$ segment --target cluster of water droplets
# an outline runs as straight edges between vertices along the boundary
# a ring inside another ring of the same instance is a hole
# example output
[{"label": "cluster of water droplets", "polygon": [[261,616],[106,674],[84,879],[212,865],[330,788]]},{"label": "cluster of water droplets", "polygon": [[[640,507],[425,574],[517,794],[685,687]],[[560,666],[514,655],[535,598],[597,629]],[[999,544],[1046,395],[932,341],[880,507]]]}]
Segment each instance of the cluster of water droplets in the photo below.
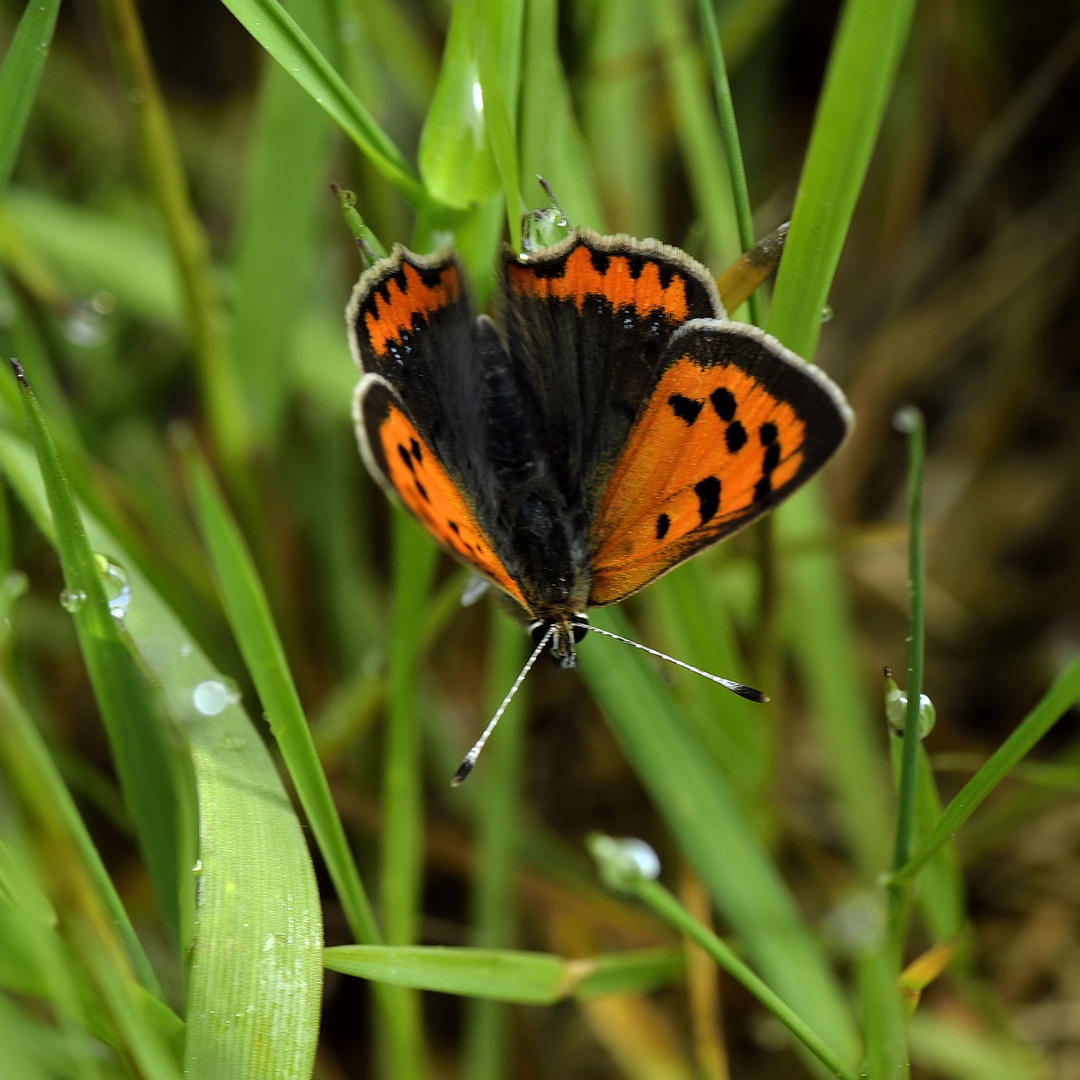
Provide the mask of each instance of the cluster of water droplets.
[{"label": "cluster of water droplets", "polygon": [[[124,568],[104,554],[93,553],[95,568],[102,585],[110,612],[116,620],[123,620],[129,608],[132,596],[130,581]],[[68,612],[74,614],[82,609],[88,598],[86,590],[67,587],[59,595],[60,604]]]}]

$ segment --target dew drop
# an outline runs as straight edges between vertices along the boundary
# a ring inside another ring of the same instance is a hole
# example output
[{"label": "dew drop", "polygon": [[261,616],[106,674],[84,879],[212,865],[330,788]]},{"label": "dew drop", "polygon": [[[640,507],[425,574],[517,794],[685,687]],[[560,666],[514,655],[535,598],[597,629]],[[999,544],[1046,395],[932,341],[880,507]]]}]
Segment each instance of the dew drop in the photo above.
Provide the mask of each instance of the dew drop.
[{"label": "dew drop", "polygon": [[826,304],[821,311],[820,320],[823,324],[831,321],[835,315],[830,305]]},{"label": "dew drop", "polygon": [[192,869],[192,873],[197,876],[201,875],[203,871],[203,865],[201,859],[197,859]]},{"label": "dew drop", "polygon": [[86,601],[88,595],[82,590],[74,590],[66,588],[59,595],[60,604],[67,611],[74,614],[82,608]]},{"label": "dew drop", "polygon": [[124,569],[101,553],[94,553],[95,564],[103,585],[110,612],[119,621],[126,615],[132,596],[130,582]]},{"label": "dew drop", "polygon": [[64,334],[72,344],[84,348],[92,348],[102,344],[104,337],[101,314],[91,302],[79,305],[64,322]]},{"label": "dew drop", "polygon": [[217,679],[201,681],[195,688],[192,695],[192,702],[196,710],[204,716],[214,716],[219,714],[229,705],[234,703],[229,688],[223,680]]}]

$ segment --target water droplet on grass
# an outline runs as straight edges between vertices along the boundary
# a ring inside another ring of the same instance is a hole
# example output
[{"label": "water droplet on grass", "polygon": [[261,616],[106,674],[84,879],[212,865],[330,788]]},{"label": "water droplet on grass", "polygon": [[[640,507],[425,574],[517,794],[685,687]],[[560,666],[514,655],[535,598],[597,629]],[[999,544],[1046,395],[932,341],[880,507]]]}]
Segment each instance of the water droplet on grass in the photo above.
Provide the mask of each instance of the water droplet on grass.
[{"label": "water droplet on grass", "polygon": [[130,583],[125,570],[106,556],[99,553],[94,553],[95,564],[103,585],[110,612],[116,619],[123,619],[127,612],[132,596]]},{"label": "water droplet on grass", "polygon": [[73,614],[79,611],[85,603],[88,595],[82,590],[74,590],[66,588],[59,595],[60,604],[67,611]]}]

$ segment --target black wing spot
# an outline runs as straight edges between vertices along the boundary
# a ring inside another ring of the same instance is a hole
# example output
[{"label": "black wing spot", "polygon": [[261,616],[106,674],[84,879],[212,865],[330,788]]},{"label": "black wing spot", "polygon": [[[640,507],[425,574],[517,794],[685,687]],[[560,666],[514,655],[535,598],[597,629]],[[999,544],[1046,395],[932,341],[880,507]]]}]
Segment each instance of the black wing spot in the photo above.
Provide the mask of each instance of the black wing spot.
[{"label": "black wing spot", "polygon": [[775,424],[771,422],[766,422],[759,426],[759,436],[762,446],[768,446],[776,442],[778,435],[778,430]]},{"label": "black wing spot", "polygon": [[413,462],[408,450],[400,442],[397,447],[400,456],[406,467],[415,474],[415,470]]},{"label": "black wing spot", "polygon": [[433,288],[439,286],[442,282],[442,277],[444,272],[448,268],[446,264],[431,266],[412,266],[418,273],[422,284],[428,288]]},{"label": "black wing spot", "polygon": [[422,462],[422,453],[421,446],[416,438],[411,439],[411,452],[417,463]]},{"label": "black wing spot", "polygon": [[748,441],[748,437],[744,427],[739,421],[735,420],[728,424],[725,433],[725,440],[729,452],[733,454],[738,452]]},{"label": "black wing spot", "polygon": [[723,386],[711,392],[710,400],[720,419],[726,422],[733,421],[736,409],[736,400],[732,392]]},{"label": "black wing spot", "polygon": [[450,529],[456,534],[460,534],[460,528],[457,522],[452,520],[448,519],[447,523]]},{"label": "black wing spot", "polygon": [[690,425],[694,424],[703,407],[703,403],[680,394],[672,394],[668,400],[676,416]]},{"label": "black wing spot", "polygon": [[665,538],[670,526],[670,518],[666,513],[662,513],[657,517],[656,524],[656,540],[661,541]]},{"label": "black wing spot", "polygon": [[606,275],[610,262],[610,257],[606,252],[594,250],[588,250],[593,267],[598,274],[602,275]]},{"label": "black wing spot", "polygon": [[415,483],[418,492],[424,500],[430,502],[430,498],[423,484],[417,479]]},{"label": "black wing spot", "polygon": [[768,445],[765,452],[763,464],[763,469],[766,474],[769,474],[778,467],[780,462],[781,448],[779,442],[775,442]]},{"label": "black wing spot", "polygon": [[701,519],[701,524],[705,524],[717,513],[720,503],[721,484],[719,479],[713,476],[708,476],[695,485],[694,490],[699,500],[699,512]]},{"label": "black wing spot", "polygon": [[626,256],[628,265],[628,270],[630,278],[636,281],[640,276],[645,264],[645,257],[639,253],[631,253]]},{"label": "black wing spot", "polygon": [[676,275],[676,268],[673,264],[657,259],[656,264],[658,268],[659,280],[661,288],[666,290],[670,286],[672,281]]},{"label": "black wing spot", "polygon": [[756,484],[754,490],[754,501],[759,502],[764,500],[770,495],[772,488],[770,475],[766,472],[759,480]]}]

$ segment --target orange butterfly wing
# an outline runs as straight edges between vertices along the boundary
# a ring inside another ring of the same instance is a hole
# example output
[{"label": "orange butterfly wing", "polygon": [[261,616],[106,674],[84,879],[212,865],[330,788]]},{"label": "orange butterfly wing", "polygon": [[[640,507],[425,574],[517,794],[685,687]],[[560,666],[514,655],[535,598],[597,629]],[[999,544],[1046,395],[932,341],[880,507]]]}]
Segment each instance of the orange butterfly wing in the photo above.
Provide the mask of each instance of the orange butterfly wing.
[{"label": "orange butterfly wing", "polygon": [[441,546],[500,587],[523,606],[527,606],[519,588],[504,566],[461,492],[408,415],[403,404],[386,380],[375,374],[368,374],[360,381],[354,400],[354,417],[363,455],[370,471],[394,494]]},{"label": "orange butterfly wing", "polygon": [[605,489],[589,536],[592,556],[589,604],[596,606],[618,602],[704,548],[728,536],[773,508],[819,469],[845,439],[853,418],[841,392],[819,371],[755,328],[726,321],[696,320],[686,324],[672,340],[660,364],[653,387],[630,432]]}]

